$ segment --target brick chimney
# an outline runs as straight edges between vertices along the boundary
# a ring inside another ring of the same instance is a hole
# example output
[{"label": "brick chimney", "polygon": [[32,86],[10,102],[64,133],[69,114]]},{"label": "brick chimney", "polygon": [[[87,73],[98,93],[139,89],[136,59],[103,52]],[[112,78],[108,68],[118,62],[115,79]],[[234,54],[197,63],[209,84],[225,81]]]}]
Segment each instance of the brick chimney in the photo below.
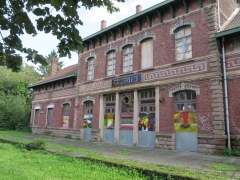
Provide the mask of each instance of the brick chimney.
[{"label": "brick chimney", "polygon": [[101,23],[101,30],[105,29],[106,27],[106,23],[108,23],[104,20],[102,20]]},{"label": "brick chimney", "polygon": [[50,73],[50,75],[56,74],[58,66],[57,63],[57,59],[55,58],[53,58],[51,62]]},{"label": "brick chimney", "polygon": [[136,14],[142,11],[142,6],[141,5],[137,5],[136,8]]}]

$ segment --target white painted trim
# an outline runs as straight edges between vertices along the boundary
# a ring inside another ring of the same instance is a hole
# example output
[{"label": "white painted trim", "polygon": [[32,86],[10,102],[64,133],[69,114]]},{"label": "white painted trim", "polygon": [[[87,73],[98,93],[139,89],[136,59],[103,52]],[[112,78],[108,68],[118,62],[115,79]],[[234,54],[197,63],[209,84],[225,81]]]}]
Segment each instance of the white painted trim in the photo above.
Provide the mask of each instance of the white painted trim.
[{"label": "white painted trim", "polygon": [[170,28],[170,35],[174,34],[174,31],[180,27],[188,25],[190,25],[192,29],[194,26],[194,21],[192,20],[186,20],[180,19],[179,22],[174,25]]},{"label": "white painted trim", "polygon": [[82,101],[82,104],[83,106],[85,102],[88,101],[92,101],[94,105],[95,103],[95,98],[90,96],[85,97]]},{"label": "white painted trim", "polygon": [[47,109],[52,108],[54,108],[54,103],[50,103],[49,105],[48,103]]},{"label": "white painted trim", "polygon": [[153,33],[144,32],[144,33],[137,41],[137,45],[140,45],[141,41],[143,41],[144,39],[153,38],[151,39],[156,40],[156,35],[157,34]]},{"label": "white painted trim", "polygon": [[34,109],[41,109],[41,106],[38,104],[37,103],[34,107]]},{"label": "white painted trim", "polygon": [[173,97],[173,94],[178,91],[187,90],[191,90],[196,91],[196,95],[199,95],[200,93],[200,86],[198,86],[190,84],[181,83],[181,84],[172,88],[168,90],[169,92],[169,97]]}]

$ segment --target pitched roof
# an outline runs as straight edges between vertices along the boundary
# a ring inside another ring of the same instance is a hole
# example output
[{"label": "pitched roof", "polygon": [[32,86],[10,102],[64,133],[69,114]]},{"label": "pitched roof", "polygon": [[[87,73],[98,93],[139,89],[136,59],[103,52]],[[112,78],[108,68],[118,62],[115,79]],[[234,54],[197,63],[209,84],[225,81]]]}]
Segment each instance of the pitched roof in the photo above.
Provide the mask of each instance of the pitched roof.
[{"label": "pitched roof", "polygon": [[72,65],[65,68],[61,70],[57,71],[57,73],[49,76],[39,81],[34,84],[33,84],[28,87],[32,87],[43,84],[50,82],[51,82],[62,79],[69,77],[76,76],[76,72],[78,69],[78,64],[74,64],[76,65]]},{"label": "pitched roof", "polygon": [[227,25],[226,23],[226,27],[225,25],[224,30],[229,30],[240,26],[240,11],[238,11],[238,13],[230,20],[229,21]]},{"label": "pitched roof", "polygon": [[232,14],[227,22],[224,23],[222,27],[222,31],[218,32],[215,36],[218,38],[219,37],[221,37],[235,33],[240,32],[240,9],[238,8],[236,8],[236,9]]}]

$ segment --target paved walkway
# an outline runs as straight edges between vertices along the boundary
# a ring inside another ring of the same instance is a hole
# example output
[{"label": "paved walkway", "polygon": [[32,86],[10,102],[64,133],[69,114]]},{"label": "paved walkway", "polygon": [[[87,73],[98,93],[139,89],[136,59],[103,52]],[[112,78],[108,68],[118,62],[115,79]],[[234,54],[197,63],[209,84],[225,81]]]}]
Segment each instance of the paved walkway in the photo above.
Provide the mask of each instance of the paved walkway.
[{"label": "paved walkway", "polygon": [[[60,137],[54,137],[43,135],[39,135],[33,134],[31,135],[25,135],[20,138],[32,140],[36,139],[40,139],[59,144],[65,146],[73,146],[73,144],[75,148],[78,148],[90,150],[106,156],[111,156],[113,157],[127,159],[139,162],[153,163],[153,164],[170,166],[179,167],[183,167],[199,171],[210,171],[213,169],[207,168],[207,164],[219,164],[217,163],[226,164],[230,164],[236,167],[240,168],[240,157],[234,157],[218,156],[200,153],[186,152],[174,150],[154,149],[141,147],[118,145],[100,142],[88,142],[81,140],[77,140]],[[117,153],[120,151],[125,151],[130,152],[130,155],[122,155]],[[238,171],[234,172],[235,177],[240,179],[240,172]]]}]

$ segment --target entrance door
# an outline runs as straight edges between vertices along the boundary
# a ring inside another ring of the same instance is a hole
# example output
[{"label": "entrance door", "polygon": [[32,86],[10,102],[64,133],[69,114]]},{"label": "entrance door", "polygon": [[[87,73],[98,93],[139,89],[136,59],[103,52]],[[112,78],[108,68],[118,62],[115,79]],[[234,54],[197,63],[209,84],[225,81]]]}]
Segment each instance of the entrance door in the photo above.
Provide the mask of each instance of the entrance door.
[{"label": "entrance door", "polygon": [[175,108],[176,112],[174,114],[174,120],[175,140],[175,145],[177,150],[190,151],[198,152],[198,141],[197,136],[198,132],[198,128],[197,121],[198,123],[198,118],[196,110],[196,95],[195,91],[181,91],[176,94],[175,95]]},{"label": "entrance door", "polygon": [[53,108],[48,108],[47,121],[47,126],[52,126],[53,118]]},{"label": "entrance door", "polygon": [[34,121],[34,125],[37,126],[39,121],[39,114],[40,110],[39,109],[35,109],[35,116]]}]

